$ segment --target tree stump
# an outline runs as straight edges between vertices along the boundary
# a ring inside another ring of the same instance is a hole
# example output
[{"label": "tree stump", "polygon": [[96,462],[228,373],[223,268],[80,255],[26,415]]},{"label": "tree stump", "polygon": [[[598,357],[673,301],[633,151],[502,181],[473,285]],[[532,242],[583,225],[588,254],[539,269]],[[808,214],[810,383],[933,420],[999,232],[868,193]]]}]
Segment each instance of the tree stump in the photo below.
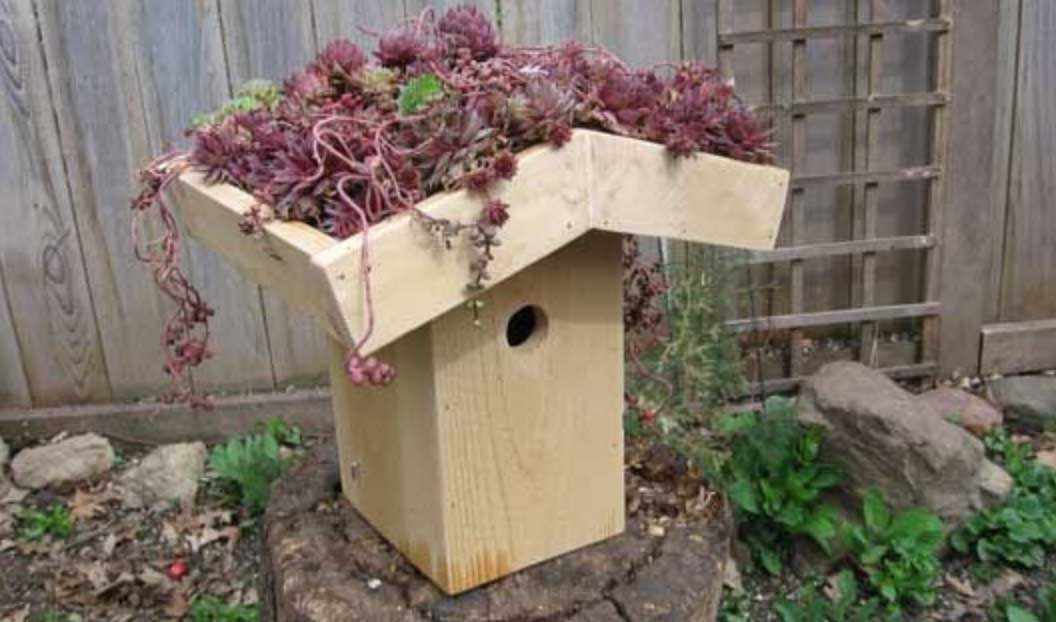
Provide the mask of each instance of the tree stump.
[{"label": "tree stump", "polygon": [[[733,522],[721,502],[707,502],[708,511],[674,518],[662,529],[646,530],[642,500],[630,500],[626,533],[531,567],[457,596],[446,596],[390,546],[341,496],[337,452],[332,442],[321,445],[277,482],[264,521],[262,568],[264,619],[268,622],[510,622],[536,619],[551,622],[682,622],[711,622],[717,615]],[[669,507],[692,502],[692,493],[678,494],[678,478],[659,494]],[[651,464],[641,470],[645,477],[671,478],[671,466]],[[628,489],[633,494],[642,489],[640,477],[632,474]],[[665,452],[658,452],[662,462],[671,462]]]}]

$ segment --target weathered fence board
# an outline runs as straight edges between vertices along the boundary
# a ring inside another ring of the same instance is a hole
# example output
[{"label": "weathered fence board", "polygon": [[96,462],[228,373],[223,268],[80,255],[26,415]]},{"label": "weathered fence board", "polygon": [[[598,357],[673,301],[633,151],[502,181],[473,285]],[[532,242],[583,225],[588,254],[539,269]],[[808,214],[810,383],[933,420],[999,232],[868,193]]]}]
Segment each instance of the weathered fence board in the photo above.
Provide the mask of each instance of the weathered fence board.
[{"label": "weathered fence board", "polygon": [[[212,1],[178,2],[156,0],[146,3],[136,0],[119,12],[120,18],[128,20],[127,27],[117,30],[118,44],[129,47],[138,77],[135,82],[143,101],[145,127],[152,151],[156,153],[185,145],[184,132],[188,120],[201,111],[214,110],[231,96],[226,70],[218,7]],[[193,372],[194,384],[204,391],[261,389],[274,387],[267,331],[258,288],[248,282],[223,260],[190,238],[185,238],[187,275],[217,311],[210,324],[218,357]]]},{"label": "weathered fence board", "polygon": [[57,130],[50,106],[45,59],[39,46],[32,4],[27,0],[0,4],[0,38],[3,42],[3,107],[0,111],[0,153],[5,154],[6,165],[0,168],[0,187],[4,188],[5,224],[0,229],[0,257],[9,310],[15,324],[11,336],[16,336],[27,387],[40,403],[50,404],[110,399],[110,390],[96,326],[96,319],[83,262],[81,242],[63,168]]},{"label": "weathered fence board", "polygon": [[1056,318],[1056,208],[1052,204],[1056,193],[1056,167],[1053,162],[1056,143],[1056,108],[1053,104],[1053,94],[1056,90],[1056,4],[1048,0],[1022,0],[1017,94],[1012,131],[1012,143],[1002,288],[1001,321]]}]

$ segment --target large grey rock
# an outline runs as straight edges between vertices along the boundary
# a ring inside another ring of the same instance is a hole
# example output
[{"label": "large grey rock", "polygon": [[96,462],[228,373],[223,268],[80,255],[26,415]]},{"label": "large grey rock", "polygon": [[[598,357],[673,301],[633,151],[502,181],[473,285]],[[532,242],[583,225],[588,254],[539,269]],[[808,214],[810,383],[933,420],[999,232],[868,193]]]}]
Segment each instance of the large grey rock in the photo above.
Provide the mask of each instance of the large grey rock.
[{"label": "large grey rock", "polygon": [[204,473],[207,451],[203,442],[173,444],[158,447],[142,459],[140,463],[122,474],[118,481],[124,493],[124,502],[131,507],[139,507],[153,505],[160,502],[192,502],[197,494],[200,479]]},{"label": "large grey rock", "polygon": [[1056,428],[1056,377],[1040,376],[1015,376],[998,379],[989,383],[988,390],[990,399],[1001,408],[1011,427],[1021,431],[1038,432]]},{"label": "large grey rock", "polygon": [[976,511],[992,505],[1011,491],[1011,478],[997,466],[987,460],[982,443],[963,429],[945,420],[881,373],[855,362],[836,362],[825,366],[805,384],[799,400],[799,416],[802,422],[819,426],[825,430],[821,458],[841,469],[844,475],[843,491],[859,498],[868,488],[879,488],[894,508],[926,507],[941,517],[951,529],[960,524]]},{"label": "large grey rock", "polygon": [[918,395],[915,401],[926,410],[962,427],[977,436],[983,436],[993,428],[1001,425],[1003,420],[1001,412],[987,401],[966,391],[950,387],[941,387]]},{"label": "large grey rock", "polygon": [[14,481],[19,486],[25,488],[38,488],[89,479],[108,473],[114,461],[114,452],[109,442],[103,437],[89,433],[51,444],[23,450],[16,455],[10,464]]}]

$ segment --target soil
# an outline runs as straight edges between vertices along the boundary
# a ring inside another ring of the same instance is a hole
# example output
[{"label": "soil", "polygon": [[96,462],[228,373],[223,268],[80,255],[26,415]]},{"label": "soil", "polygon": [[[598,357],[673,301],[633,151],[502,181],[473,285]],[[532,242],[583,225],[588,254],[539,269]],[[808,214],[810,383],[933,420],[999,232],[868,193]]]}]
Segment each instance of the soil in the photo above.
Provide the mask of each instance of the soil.
[{"label": "soil", "polygon": [[[258,601],[259,528],[257,522],[234,507],[230,498],[211,482],[204,482],[194,506],[135,510],[124,508],[111,482],[123,468],[116,464],[111,474],[99,480],[53,490],[21,491],[12,487],[0,504],[0,622],[153,621],[183,620],[194,598],[211,595],[225,602],[253,605]],[[17,536],[18,516],[27,509],[45,509],[56,503],[65,503],[74,517],[73,531],[66,539],[47,537],[31,543]],[[145,447],[131,447],[119,452],[123,461],[133,460],[148,452]],[[186,563],[187,572],[183,577],[166,575]]]}]

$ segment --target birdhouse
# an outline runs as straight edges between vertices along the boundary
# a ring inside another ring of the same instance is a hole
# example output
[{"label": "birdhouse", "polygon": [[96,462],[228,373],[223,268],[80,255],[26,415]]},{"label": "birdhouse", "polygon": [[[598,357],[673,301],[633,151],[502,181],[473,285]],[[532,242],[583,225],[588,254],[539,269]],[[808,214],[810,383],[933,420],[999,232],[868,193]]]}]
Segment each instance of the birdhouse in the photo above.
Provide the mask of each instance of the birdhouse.
[{"label": "birdhouse", "polygon": [[[383,388],[352,386],[344,373],[344,352],[367,327],[362,234],[340,241],[304,223],[272,221],[255,237],[241,234],[238,223],[257,200],[231,185],[207,185],[199,173],[185,173],[173,186],[173,197],[191,234],[227,259],[249,277],[320,320],[331,336],[331,383],[344,493],[355,507],[392,545],[447,593],[457,593],[621,532],[624,528],[622,267],[620,234],[656,236],[751,249],[773,248],[790,177],[784,170],[704,154],[676,160],[660,145],[588,130],[576,130],[565,147],[538,146],[520,153],[516,178],[497,185],[491,194],[512,206],[483,291],[467,290],[471,244],[459,237],[448,250],[408,214],[391,218],[369,229],[369,270],[376,321],[362,354],[376,353],[398,370],[395,381]],[[460,222],[472,221],[482,208],[480,196],[458,191],[433,196],[418,205],[428,215]]]}]

